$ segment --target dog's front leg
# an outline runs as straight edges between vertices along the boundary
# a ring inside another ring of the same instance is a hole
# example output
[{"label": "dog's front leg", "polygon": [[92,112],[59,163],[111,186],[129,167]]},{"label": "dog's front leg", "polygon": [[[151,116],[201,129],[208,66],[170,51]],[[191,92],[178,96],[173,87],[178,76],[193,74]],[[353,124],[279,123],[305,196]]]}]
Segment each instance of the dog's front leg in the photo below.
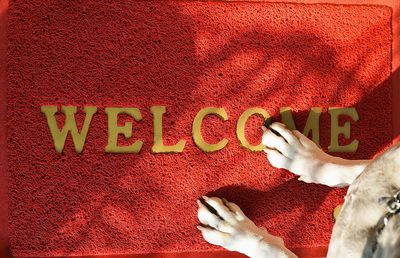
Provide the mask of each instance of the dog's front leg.
[{"label": "dog's front leg", "polygon": [[[315,183],[327,185],[333,187],[345,186],[351,184],[354,180],[365,168],[369,164],[370,160],[347,160],[329,155],[321,150],[316,144],[298,131],[291,131],[286,128],[284,124],[278,123],[273,123],[270,127],[272,130],[263,127],[264,132],[262,140],[269,162],[275,167],[287,169],[291,172],[300,176],[299,180],[309,183]],[[278,136],[274,131],[280,134]]]},{"label": "dog's front leg", "polygon": [[[203,197],[204,203],[198,201],[199,208],[198,211],[198,218],[201,224],[198,228],[206,241],[212,244],[221,246],[231,251],[237,251],[250,257],[261,258],[293,258],[297,256],[284,246],[283,240],[268,233],[266,229],[257,227],[242,211],[236,204],[227,201],[216,197]],[[211,212],[209,207],[212,207],[214,212]]]}]

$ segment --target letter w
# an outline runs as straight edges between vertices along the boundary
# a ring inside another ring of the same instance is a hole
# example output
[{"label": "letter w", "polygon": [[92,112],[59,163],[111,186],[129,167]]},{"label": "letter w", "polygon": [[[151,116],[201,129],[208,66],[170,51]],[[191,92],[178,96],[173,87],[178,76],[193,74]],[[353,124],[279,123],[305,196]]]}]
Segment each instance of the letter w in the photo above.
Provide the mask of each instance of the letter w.
[{"label": "letter w", "polygon": [[77,111],[77,106],[62,106],[61,111],[65,116],[65,122],[62,130],[59,129],[57,123],[55,115],[57,111],[57,106],[41,106],[41,112],[45,114],[47,121],[54,143],[55,148],[58,153],[60,153],[63,151],[66,139],[68,132],[71,132],[72,139],[77,153],[82,153],[83,148],[91,121],[93,116],[97,111],[97,107],[88,106],[84,107],[84,111],[86,115],[80,134],[76,124],[75,115]]}]

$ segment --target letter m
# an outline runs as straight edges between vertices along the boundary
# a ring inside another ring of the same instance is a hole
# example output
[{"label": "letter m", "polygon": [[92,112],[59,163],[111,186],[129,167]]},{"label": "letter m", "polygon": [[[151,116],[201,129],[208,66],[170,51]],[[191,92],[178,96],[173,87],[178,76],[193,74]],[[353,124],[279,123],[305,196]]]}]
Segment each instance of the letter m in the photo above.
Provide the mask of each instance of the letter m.
[{"label": "letter m", "polygon": [[93,116],[97,111],[97,107],[88,106],[84,107],[84,111],[86,115],[81,131],[79,132],[76,124],[75,115],[77,111],[77,106],[62,106],[61,111],[65,116],[65,122],[61,131],[58,126],[55,115],[58,110],[57,106],[41,106],[41,112],[45,114],[47,121],[54,143],[55,148],[58,153],[60,153],[63,151],[66,139],[69,132],[71,133],[72,139],[77,153],[82,153],[83,148],[91,121]]},{"label": "letter m", "polygon": [[[320,129],[319,124],[320,116],[322,112],[322,108],[320,107],[313,107],[310,111],[303,132],[304,135],[307,136],[311,133],[312,135],[312,141],[318,145],[319,147],[320,145]],[[286,126],[289,130],[296,130],[296,126],[293,118],[291,109],[288,107],[282,107],[280,110],[281,117],[282,121]]]}]

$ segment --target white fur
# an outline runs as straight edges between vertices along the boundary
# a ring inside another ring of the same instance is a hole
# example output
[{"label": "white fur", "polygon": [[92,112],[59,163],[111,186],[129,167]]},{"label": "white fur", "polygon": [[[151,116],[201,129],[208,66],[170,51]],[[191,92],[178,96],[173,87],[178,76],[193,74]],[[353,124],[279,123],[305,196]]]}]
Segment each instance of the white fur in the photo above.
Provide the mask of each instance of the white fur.
[{"label": "white fur", "polygon": [[[400,188],[400,144],[387,151],[372,162],[358,178],[353,183],[349,188],[342,211],[334,227],[328,253],[328,257],[372,257],[373,253],[371,240],[375,240],[376,227],[379,220],[387,213],[386,206],[378,203],[378,199],[381,197],[393,196]],[[390,239],[386,237],[385,239],[382,238],[380,243],[386,245]],[[393,233],[391,237],[398,240],[400,235]],[[390,228],[384,229],[383,236],[388,235],[385,231]]]},{"label": "white fur", "polygon": [[[299,180],[309,183],[316,183],[331,186],[340,186],[351,185],[345,198],[345,204],[334,228],[327,257],[400,258],[400,220],[398,216],[391,220],[380,236],[375,254],[372,251],[371,239],[375,236],[375,227],[379,219],[386,213],[385,206],[378,204],[378,197],[391,196],[400,189],[400,145],[395,146],[387,151],[373,162],[362,160],[346,160],[328,155],[310,140],[299,132],[286,129],[284,125],[279,123],[275,123],[270,126],[279,133],[282,137],[277,136],[263,126],[264,134],[262,139],[269,162],[275,167],[284,168],[300,176]],[[203,225],[198,227],[207,242],[218,245],[230,250],[240,252],[251,257],[297,257],[285,247],[282,239],[271,235],[265,229],[259,228],[249,219],[243,213],[237,205],[215,197],[210,198],[206,197],[207,203],[216,209],[222,219],[212,213],[203,205],[199,202],[198,218]]]},{"label": "white fur", "polygon": [[294,257],[296,256],[285,247],[282,239],[269,234],[266,229],[257,227],[241,210],[237,205],[216,197],[208,197],[204,196],[205,201],[217,211],[221,218],[210,212],[199,200],[198,203],[199,208],[198,213],[198,218],[202,225],[198,227],[206,241],[212,244],[219,245],[229,250],[239,252],[251,257],[270,257],[283,258]]}]

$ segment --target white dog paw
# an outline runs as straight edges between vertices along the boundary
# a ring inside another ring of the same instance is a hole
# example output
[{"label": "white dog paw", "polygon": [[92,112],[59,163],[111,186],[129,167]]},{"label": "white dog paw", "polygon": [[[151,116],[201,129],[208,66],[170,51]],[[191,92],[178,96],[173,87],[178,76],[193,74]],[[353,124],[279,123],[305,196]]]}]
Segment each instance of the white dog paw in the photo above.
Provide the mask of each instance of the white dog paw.
[{"label": "white dog paw", "polygon": [[270,127],[281,135],[277,136],[272,130],[263,127],[264,133],[262,138],[262,142],[265,147],[265,153],[267,154],[267,158],[273,167],[286,169],[295,174],[300,175],[299,180],[308,183],[313,183],[324,184],[330,186],[335,186],[341,184],[339,177],[335,177],[335,171],[333,171],[334,165],[330,170],[330,164],[332,164],[334,157],[331,156],[325,153],[312,141],[298,131],[297,130],[291,131],[283,124],[279,123],[273,123]]},{"label": "white dog paw", "polygon": [[[236,251],[251,257],[288,257],[285,252],[290,252],[285,249],[282,239],[269,234],[266,229],[257,227],[242,211],[237,205],[226,200],[215,197],[207,197],[203,196],[203,202],[198,201],[198,218],[201,224],[197,227],[201,232],[204,239],[211,244],[218,245],[232,251]],[[210,206],[214,211],[210,212]],[[263,255],[270,254],[267,256]]]}]

